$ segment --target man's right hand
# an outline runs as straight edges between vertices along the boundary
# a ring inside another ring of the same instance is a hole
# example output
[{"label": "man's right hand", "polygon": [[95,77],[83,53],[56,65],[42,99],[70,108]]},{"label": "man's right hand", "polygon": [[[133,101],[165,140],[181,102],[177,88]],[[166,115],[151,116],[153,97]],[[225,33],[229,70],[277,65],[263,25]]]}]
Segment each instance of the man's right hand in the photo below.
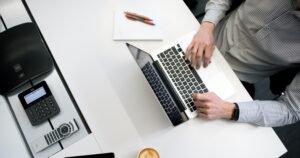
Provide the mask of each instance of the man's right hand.
[{"label": "man's right hand", "polygon": [[211,61],[211,59],[214,47],[214,41],[213,32],[215,25],[215,24],[208,22],[203,22],[199,30],[194,36],[193,40],[192,41],[185,52],[185,58],[186,60],[190,59],[191,63],[191,65],[195,68],[199,69],[201,66],[202,59],[204,62],[204,67],[207,67],[208,65]]}]

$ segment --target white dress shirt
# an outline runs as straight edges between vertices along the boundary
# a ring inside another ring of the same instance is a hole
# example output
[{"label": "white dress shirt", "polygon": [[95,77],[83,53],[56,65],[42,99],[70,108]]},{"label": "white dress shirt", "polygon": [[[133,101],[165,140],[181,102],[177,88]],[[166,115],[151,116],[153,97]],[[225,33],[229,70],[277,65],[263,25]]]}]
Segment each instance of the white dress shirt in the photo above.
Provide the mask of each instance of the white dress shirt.
[{"label": "white dress shirt", "polygon": [[[211,0],[207,3],[206,10],[206,14],[203,21],[208,21],[217,24],[215,32],[215,42],[218,47],[240,80],[253,83],[270,76],[281,70],[291,67],[299,66],[300,62],[300,11],[296,9],[296,0],[247,0],[243,3],[234,11],[225,17],[225,13],[230,8],[231,0]],[[285,92],[278,100],[270,101],[255,101],[239,103],[240,111],[240,115],[238,121],[243,122],[247,122],[265,126],[279,126],[296,122],[300,119],[300,70],[291,83],[287,88]]]}]

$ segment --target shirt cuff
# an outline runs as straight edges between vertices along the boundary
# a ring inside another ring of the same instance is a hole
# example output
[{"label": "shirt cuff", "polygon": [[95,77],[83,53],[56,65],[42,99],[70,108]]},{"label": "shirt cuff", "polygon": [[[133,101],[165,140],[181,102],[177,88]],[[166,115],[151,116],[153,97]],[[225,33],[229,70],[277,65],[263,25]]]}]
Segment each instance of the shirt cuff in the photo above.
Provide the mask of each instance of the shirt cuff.
[{"label": "shirt cuff", "polygon": [[211,10],[207,10],[205,15],[202,21],[205,21],[210,22],[216,25],[218,24],[221,19],[225,16],[225,14],[220,12],[221,11],[217,10],[209,9]]},{"label": "shirt cuff", "polygon": [[239,107],[239,117],[237,121],[240,122],[248,123],[251,122],[253,123],[256,122],[259,116],[258,115],[258,110],[259,112],[258,108],[259,108],[255,103],[254,105],[252,100],[251,102],[243,102],[237,103]]}]

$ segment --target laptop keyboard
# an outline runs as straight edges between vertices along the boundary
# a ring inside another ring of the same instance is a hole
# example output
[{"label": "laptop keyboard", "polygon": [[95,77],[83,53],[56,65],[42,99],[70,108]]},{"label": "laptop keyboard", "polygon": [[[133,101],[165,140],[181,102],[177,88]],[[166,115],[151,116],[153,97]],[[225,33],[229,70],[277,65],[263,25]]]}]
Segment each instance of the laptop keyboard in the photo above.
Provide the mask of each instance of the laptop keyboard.
[{"label": "laptop keyboard", "polygon": [[158,77],[158,75],[151,64],[148,62],[142,69],[143,72],[151,87],[154,91],[158,99],[166,112],[172,123],[175,126],[183,122],[183,119],[180,113],[180,111],[176,105],[176,104],[174,101],[171,97],[171,96],[166,89],[166,88],[163,84],[162,80]]},{"label": "laptop keyboard", "polygon": [[172,81],[176,87],[177,90],[180,94],[187,106],[190,111],[193,112],[197,109],[196,108],[193,101],[192,94],[195,93],[204,93],[208,92],[208,90],[203,82],[195,70],[190,68],[190,64],[189,62],[184,60],[182,56],[178,53],[183,53],[183,52],[179,44],[177,44],[177,50],[175,46],[174,46],[159,54],[158,55],[159,60],[162,64],[163,68],[164,67]]}]

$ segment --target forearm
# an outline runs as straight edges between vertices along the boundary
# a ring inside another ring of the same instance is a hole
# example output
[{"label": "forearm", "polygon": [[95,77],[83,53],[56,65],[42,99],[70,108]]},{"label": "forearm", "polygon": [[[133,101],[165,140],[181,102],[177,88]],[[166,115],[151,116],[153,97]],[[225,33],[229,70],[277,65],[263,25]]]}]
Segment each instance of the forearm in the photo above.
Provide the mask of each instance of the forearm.
[{"label": "forearm", "polygon": [[248,102],[238,103],[239,105],[240,114],[239,117],[238,122],[242,122],[251,123],[262,126],[272,126],[270,127],[280,126],[293,123],[299,120],[299,117],[296,111],[291,108],[288,104],[282,101],[252,101]]},{"label": "forearm", "polygon": [[292,82],[286,89],[284,93],[278,100],[270,101],[255,101],[249,102],[239,103],[240,111],[240,116],[238,122],[247,122],[252,123],[263,126],[280,126],[293,123],[300,120],[300,86],[299,88],[300,82],[300,70],[295,77]]},{"label": "forearm", "polygon": [[202,30],[207,32],[208,33],[213,34],[215,28],[215,24],[207,21],[203,21],[201,24],[201,28]]},{"label": "forearm", "polygon": [[203,23],[205,21],[213,23],[216,25],[225,15],[226,13],[229,9],[231,5],[231,0],[211,0],[207,2],[206,7],[205,9],[206,13],[203,20],[202,19]]}]

